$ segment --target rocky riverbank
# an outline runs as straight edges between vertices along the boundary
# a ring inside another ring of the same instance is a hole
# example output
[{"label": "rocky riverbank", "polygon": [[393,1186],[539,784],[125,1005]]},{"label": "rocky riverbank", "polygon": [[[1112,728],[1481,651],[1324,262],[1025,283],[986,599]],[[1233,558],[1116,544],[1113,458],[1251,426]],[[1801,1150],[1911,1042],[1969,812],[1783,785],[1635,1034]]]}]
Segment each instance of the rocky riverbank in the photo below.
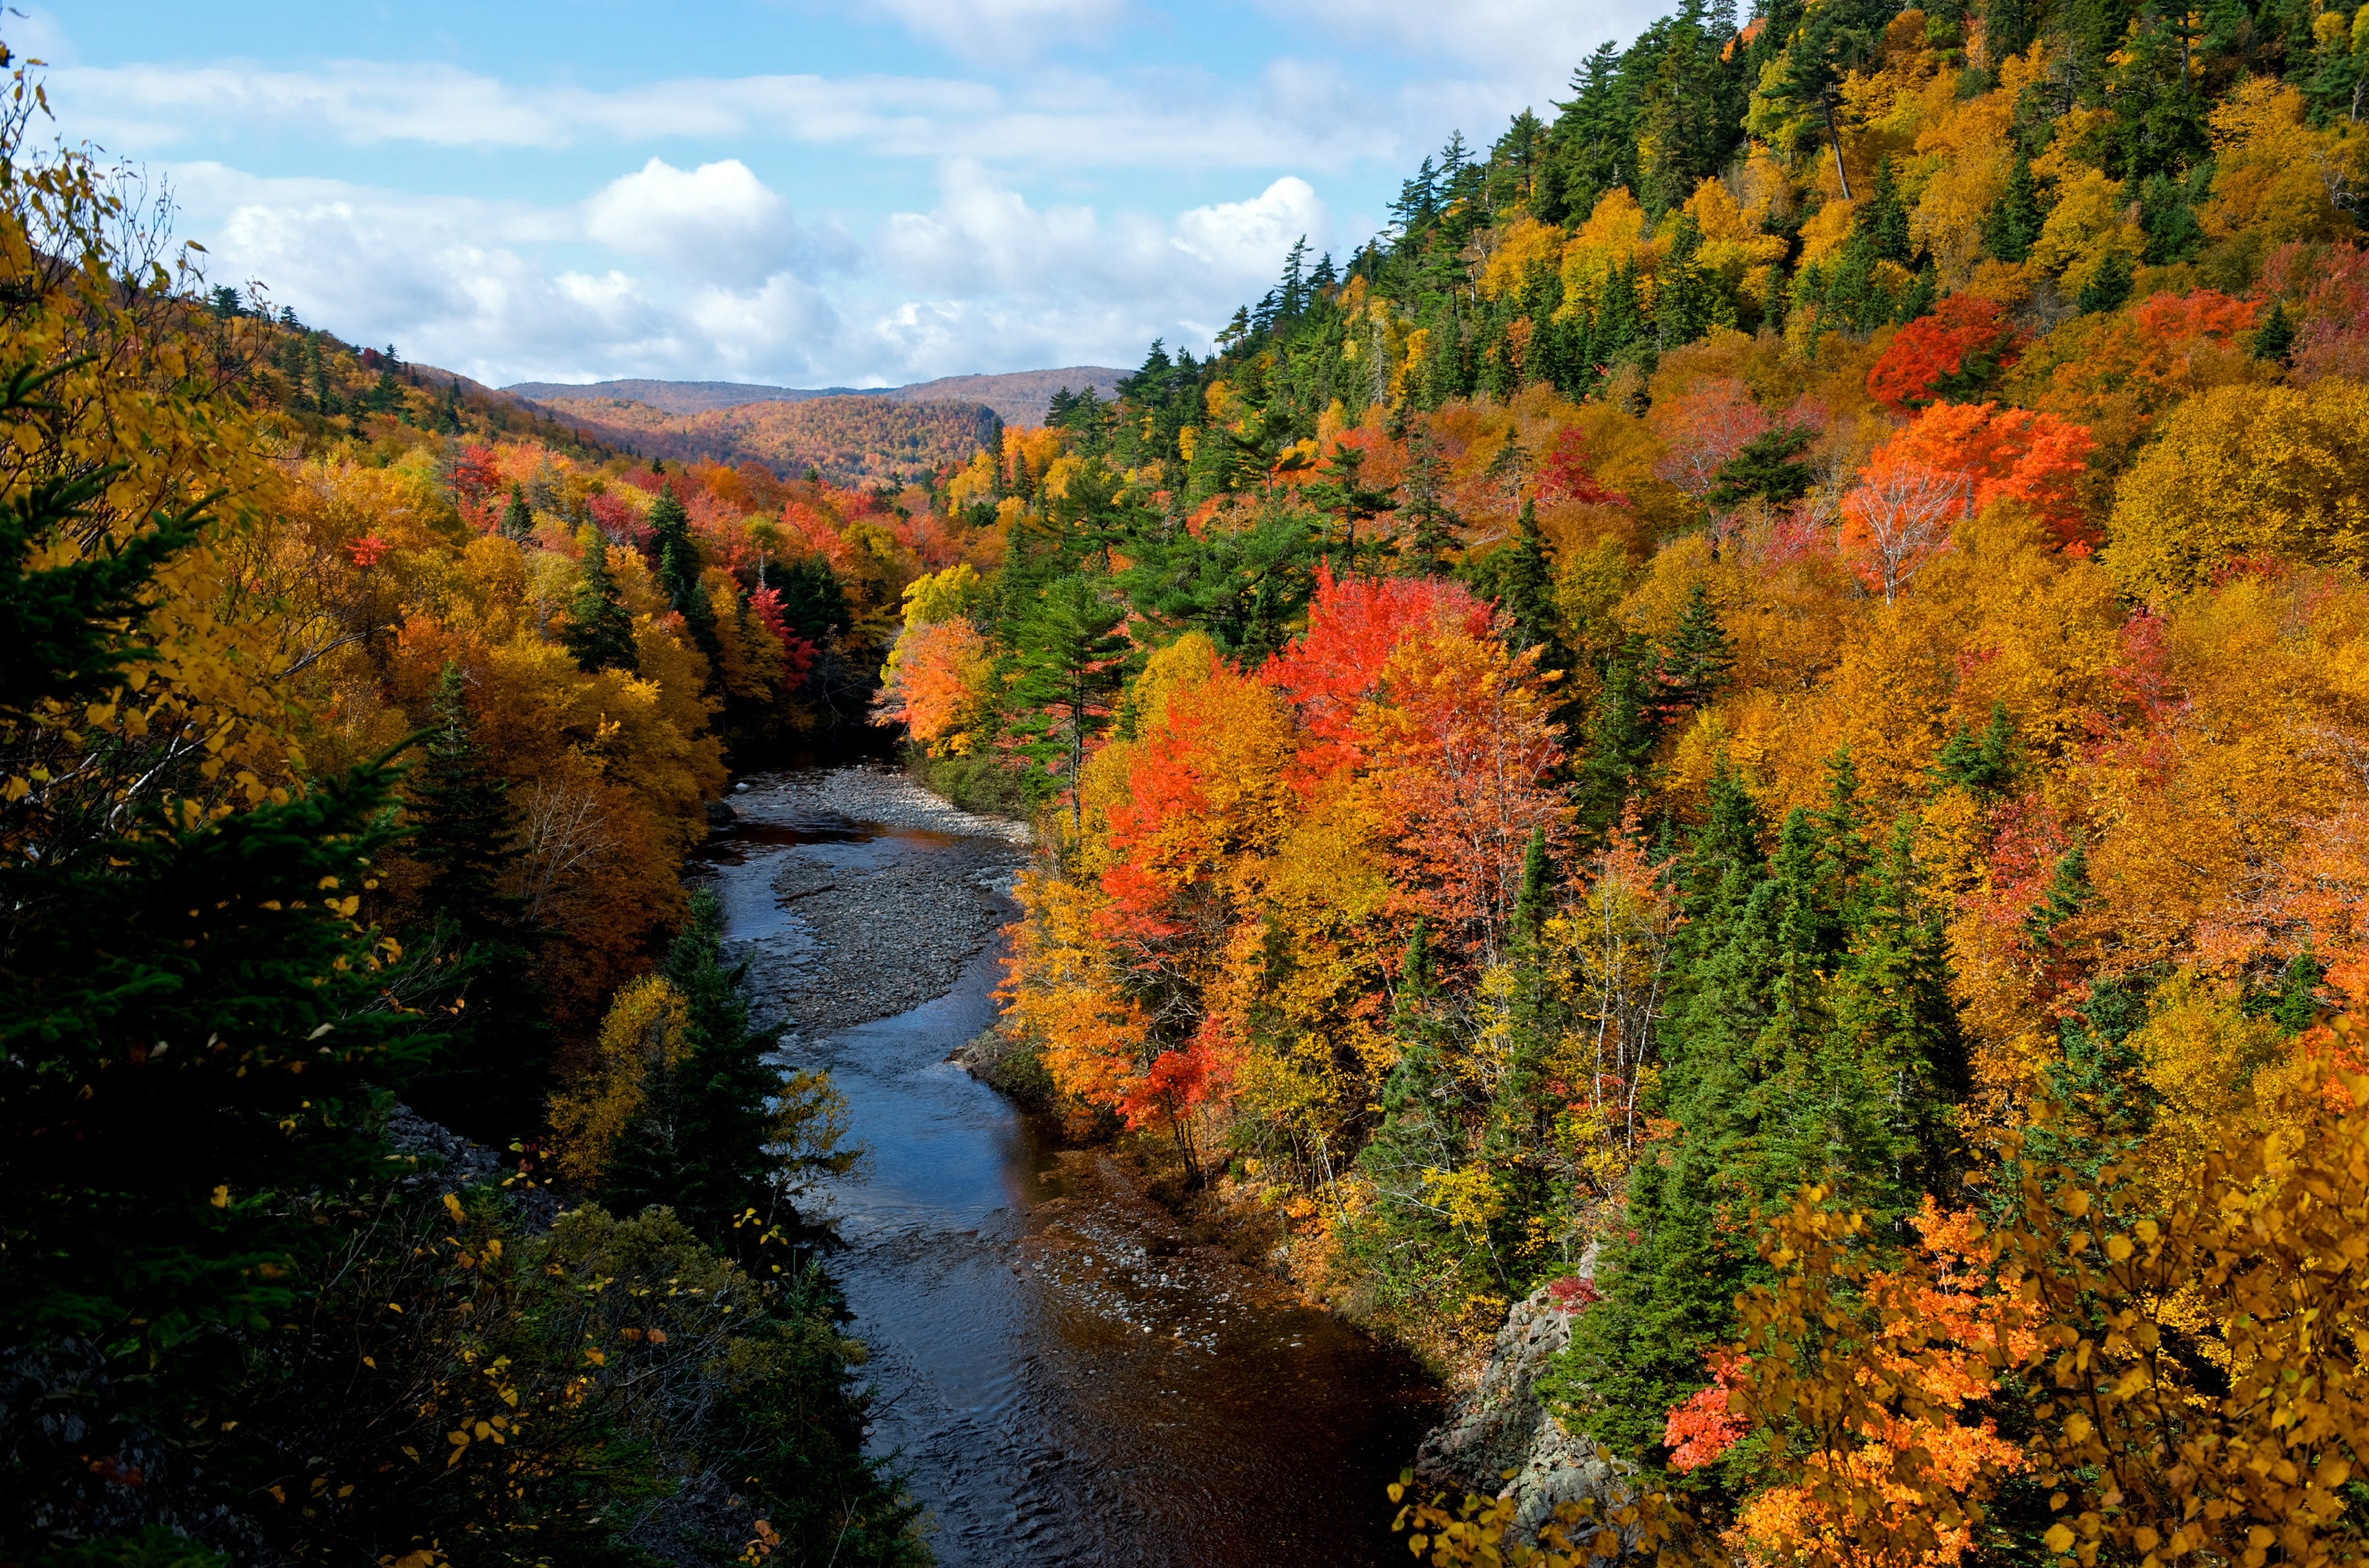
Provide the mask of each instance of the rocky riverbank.
[{"label": "rocky riverbank", "polygon": [[1539,1404],[1537,1381],[1571,1340],[1571,1312],[1544,1287],[1516,1306],[1496,1338],[1478,1381],[1452,1403],[1444,1420],[1425,1437],[1414,1465],[1418,1481],[1429,1486],[1515,1498],[1519,1505],[1516,1533],[1528,1539],[1565,1503],[1593,1499],[1602,1507],[1623,1496],[1626,1467],[1598,1458],[1594,1441],[1570,1432]]}]

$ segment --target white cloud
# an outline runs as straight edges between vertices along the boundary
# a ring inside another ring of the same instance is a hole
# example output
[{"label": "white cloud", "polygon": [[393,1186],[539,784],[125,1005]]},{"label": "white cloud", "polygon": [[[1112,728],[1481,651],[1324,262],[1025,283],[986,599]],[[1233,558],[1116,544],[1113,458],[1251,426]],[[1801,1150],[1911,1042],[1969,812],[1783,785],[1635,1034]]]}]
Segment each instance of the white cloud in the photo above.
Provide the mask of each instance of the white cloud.
[{"label": "white cloud", "polygon": [[573,87],[523,89],[446,65],[340,62],[301,72],[245,65],[80,67],[52,71],[48,80],[63,125],[119,153],[157,154],[229,136],[286,135],[352,145],[411,143],[436,146],[555,149],[592,143],[644,143],[669,137],[729,141],[768,136],[896,157],[967,157],[1037,167],[1190,169],[1287,166],[1329,168],[1402,154],[1401,123],[1390,95],[1337,93],[1324,112],[1312,112],[1300,86],[1316,78],[1275,74],[1249,91],[1220,87],[1184,73],[1149,73],[1118,82],[1093,75],[1038,70],[1013,94],[983,83],[919,77],[778,75],[666,81],[606,92]]},{"label": "white cloud", "polygon": [[843,265],[795,266],[815,245],[793,240],[787,205],[737,163],[679,170],[658,160],[610,183],[581,205],[547,207],[413,196],[331,181],[258,179],[216,165],[182,166],[170,172],[191,210],[220,215],[197,226],[220,281],[264,280],[272,299],[352,338],[397,344],[407,356],[491,381],[593,380],[627,375],[828,384],[892,384],[951,374],[1088,362],[1132,364],[1152,337],[1205,346],[1208,327],[1274,281],[1288,246],[1304,233],[1320,247],[1333,233],[1329,212],[1306,180],[1287,176],[1243,200],[1201,205],[1169,219],[1070,205],[1036,206],[971,159],[944,165],[938,201],[927,212],[893,213],[863,238],[835,235]]},{"label": "white cloud", "polygon": [[1242,279],[1263,275],[1271,280],[1280,269],[1277,264],[1296,239],[1306,236],[1314,251],[1328,249],[1332,240],[1329,214],[1311,187],[1297,177],[1283,177],[1253,200],[1196,208],[1180,216],[1173,244],[1178,250]]},{"label": "white cloud", "polygon": [[687,173],[653,156],[640,171],[617,178],[585,204],[585,230],[590,238],[617,252],[660,260],[682,275],[718,284],[751,288],[787,266],[800,236],[787,203],[737,158],[704,164]]}]

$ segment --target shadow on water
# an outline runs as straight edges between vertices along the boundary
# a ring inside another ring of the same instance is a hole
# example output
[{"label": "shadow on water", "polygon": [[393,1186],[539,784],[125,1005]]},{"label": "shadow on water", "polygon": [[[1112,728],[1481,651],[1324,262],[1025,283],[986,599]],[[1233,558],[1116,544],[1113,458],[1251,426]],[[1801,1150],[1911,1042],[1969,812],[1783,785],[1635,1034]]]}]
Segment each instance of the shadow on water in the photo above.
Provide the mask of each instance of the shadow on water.
[{"label": "shadow on water", "polygon": [[[865,1169],[829,1192],[829,1213],[844,1244],[831,1263],[871,1354],[875,1452],[897,1451],[937,1521],[933,1548],[945,1564],[1361,1565],[1405,1559],[1383,1492],[1439,1409],[1436,1390],[1414,1364],[1213,1251],[1179,1244],[1166,1221],[1095,1175],[1094,1155],[1066,1148],[1056,1123],[1026,1114],[945,1059],[994,1021],[998,953],[975,956],[949,994],[898,1015],[787,1047],[795,1065],[827,1067],[848,1103],[853,1135],[871,1151]],[[784,855],[817,855],[847,865],[886,865],[948,843],[943,836],[767,807],[762,775],[740,821],[719,833],[704,854],[737,940],[796,926],[771,887]]]}]

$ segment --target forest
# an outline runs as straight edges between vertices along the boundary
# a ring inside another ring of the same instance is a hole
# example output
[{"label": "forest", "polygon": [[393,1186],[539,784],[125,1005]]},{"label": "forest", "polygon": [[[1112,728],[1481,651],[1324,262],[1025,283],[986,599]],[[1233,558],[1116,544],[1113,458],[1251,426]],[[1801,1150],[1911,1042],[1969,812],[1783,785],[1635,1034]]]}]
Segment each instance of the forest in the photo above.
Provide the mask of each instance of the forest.
[{"label": "forest", "polygon": [[830,1081],[781,1070],[685,861],[732,773],[873,719],[900,727],[911,774],[961,805],[1034,821],[1001,1026],[1035,1092],[1196,1220],[1279,1258],[1306,1294],[1463,1379],[1518,1302],[1551,1301],[1572,1326],[1544,1397],[1625,1479],[1528,1539],[1495,1498],[1379,1494],[1426,1562],[2338,1562],[2369,1535],[2359,1337],[2369,1316],[2369,253],[2362,246],[2369,11],[2272,0],[2169,14],[2135,0],[1994,0],[1959,10],[1777,0],[1745,22],[1696,3],[1579,65],[1569,101],[1423,163],[1380,235],[1341,263],[1301,247],[1201,359],[1156,342],[1114,398],[1066,393],[1038,428],[951,413],[893,428],[845,399],[844,449],[726,463],[477,396],[204,277],[119,172],[42,143],[40,80],[19,65],[0,137],[0,1443],[9,1476],[0,1559],[43,1563],[924,1562],[925,1528],[892,1466],[864,1456],[860,1364],[800,1203],[855,1160]]},{"label": "forest", "polygon": [[626,399],[552,398],[532,406],[591,441],[662,457],[737,466],[750,461],[777,473],[809,475],[844,487],[902,486],[908,475],[919,479],[997,446],[1002,423],[993,411],[978,403],[948,400],[915,402],[848,395],[814,397],[793,402],[751,402],[681,416]]}]

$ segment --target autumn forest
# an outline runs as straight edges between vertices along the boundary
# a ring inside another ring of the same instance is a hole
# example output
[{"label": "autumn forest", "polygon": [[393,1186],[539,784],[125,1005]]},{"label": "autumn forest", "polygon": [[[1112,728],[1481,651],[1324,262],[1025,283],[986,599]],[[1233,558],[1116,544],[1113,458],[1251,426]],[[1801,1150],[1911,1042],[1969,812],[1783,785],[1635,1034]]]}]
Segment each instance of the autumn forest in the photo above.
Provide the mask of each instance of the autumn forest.
[{"label": "autumn forest", "polygon": [[974,405],[837,398],[670,418],[640,405],[524,404],[338,337],[204,272],[117,170],[47,143],[39,72],[19,64],[0,139],[0,1563],[927,1563],[929,1514],[864,1436],[869,1395],[815,1197],[857,1162],[839,1086],[777,1053],[715,896],[686,872],[738,774],[887,734],[909,777],[957,807],[1032,829],[1003,953],[992,1082],[1223,1246],[1459,1391],[1505,1353],[1501,1329],[1552,1318],[1559,1346],[1524,1394],[1592,1467],[1585,1486],[1412,1474],[1367,1501],[1423,1563],[2322,1563],[2369,1545],[2369,12],[2329,0],[1770,0],[1743,18],[1696,1],[1575,65],[1568,98],[1423,161],[1378,237],[1341,258],[1299,246],[1201,356],[1155,342],[1113,398],[1065,389],[1025,426]]}]

